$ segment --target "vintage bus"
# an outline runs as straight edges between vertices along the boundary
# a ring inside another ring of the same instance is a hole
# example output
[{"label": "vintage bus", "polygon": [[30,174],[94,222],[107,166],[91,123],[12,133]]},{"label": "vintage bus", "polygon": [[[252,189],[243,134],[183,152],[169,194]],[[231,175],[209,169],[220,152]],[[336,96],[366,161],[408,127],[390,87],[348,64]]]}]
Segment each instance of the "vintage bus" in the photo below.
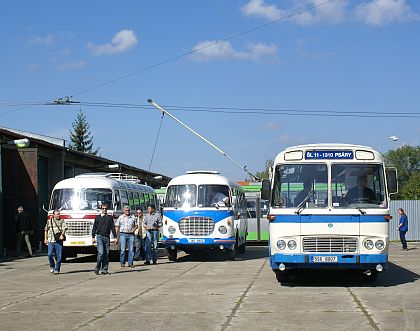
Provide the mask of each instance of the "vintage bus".
[{"label": "vintage bus", "polygon": [[389,204],[389,194],[397,192],[396,170],[392,169],[385,169],[384,159],[382,155],[370,147],[344,144],[312,144],[290,147],[275,157],[271,181],[265,179],[262,184],[262,198],[270,199],[269,216],[269,257],[271,266],[279,282],[287,282],[291,270],[298,268],[305,269],[353,269],[361,271],[362,277],[368,281],[374,281],[378,273],[386,269],[388,261],[389,237],[388,230],[390,217]]},{"label": "vintage bus", "polygon": [[[124,205],[129,205],[133,214],[138,206],[145,212],[148,205],[152,203],[158,205],[158,200],[153,188],[146,185],[142,185],[137,177],[120,173],[85,173],[72,178],[66,179],[61,181],[56,184],[52,192],[49,208],[49,218],[51,218],[54,210],[60,210],[61,216],[65,221],[68,228],[63,249],[63,258],[75,256],[79,253],[96,253],[95,244],[92,243],[92,230],[94,219],[100,212],[101,203],[107,203],[109,208],[108,214],[112,215],[115,221],[122,212]],[[114,239],[111,233],[111,250],[118,250]]]},{"label": "vintage bus", "polygon": [[245,195],[241,186],[220,175],[217,171],[189,171],[185,174],[174,178],[168,184],[163,210],[162,242],[166,247],[169,259],[174,262],[177,258],[177,251],[181,250],[190,253],[198,251],[211,250],[223,251],[230,259],[234,259],[236,253],[241,253],[245,251],[247,229],[247,219]]}]

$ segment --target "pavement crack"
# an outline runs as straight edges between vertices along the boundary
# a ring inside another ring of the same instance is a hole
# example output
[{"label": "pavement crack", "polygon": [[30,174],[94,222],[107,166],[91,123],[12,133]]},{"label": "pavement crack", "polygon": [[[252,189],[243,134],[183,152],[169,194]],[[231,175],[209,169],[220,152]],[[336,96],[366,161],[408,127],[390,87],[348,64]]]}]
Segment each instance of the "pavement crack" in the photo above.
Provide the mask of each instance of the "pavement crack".
[{"label": "pavement crack", "polygon": [[347,289],[357,306],[363,313],[366,318],[367,318],[369,325],[373,327],[373,329],[380,331],[380,329],[378,325],[374,320],[372,316],[368,311],[367,308],[366,308],[358,297],[356,293],[352,291],[349,287],[345,288]]},{"label": "pavement crack", "polygon": [[94,322],[100,319],[105,317],[110,313],[114,311],[136,299],[140,297],[161,286],[162,286],[171,281],[178,278],[200,266],[203,262],[202,263],[195,265],[188,269],[174,276],[167,280],[157,284],[143,291],[112,307],[108,309],[103,313],[99,315],[94,316],[94,317],[82,324],[72,329],[73,330],[79,330],[90,325],[90,323]]},{"label": "pavement crack", "polygon": [[247,294],[254,284],[264,268],[268,260],[269,259],[265,259],[264,262],[256,273],[247,287],[241,295],[235,305],[232,309],[230,314],[228,315],[226,320],[224,324],[222,325],[220,330],[223,331],[227,329],[230,325],[230,324],[236,313],[240,307],[243,303]]}]

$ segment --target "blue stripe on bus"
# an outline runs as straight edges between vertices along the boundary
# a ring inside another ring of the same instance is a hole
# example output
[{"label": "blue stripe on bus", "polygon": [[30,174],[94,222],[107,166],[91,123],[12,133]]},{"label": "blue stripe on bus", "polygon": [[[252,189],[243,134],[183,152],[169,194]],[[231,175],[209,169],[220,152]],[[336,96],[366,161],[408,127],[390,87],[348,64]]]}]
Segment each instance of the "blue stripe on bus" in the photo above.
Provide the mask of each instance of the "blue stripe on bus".
[{"label": "blue stripe on bus", "polygon": [[179,222],[182,218],[189,217],[208,217],[212,218],[215,222],[218,222],[229,217],[233,216],[233,211],[221,210],[199,210],[187,211],[179,209],[180,210],[176,210],[164,211],[163,215],[176,222]]},{"label": "blue stripe on bus", "polygon": [[276,215],[276,219],[269,223],[360,223],[377,223],[390,222],[384,219],[384,215]]}]

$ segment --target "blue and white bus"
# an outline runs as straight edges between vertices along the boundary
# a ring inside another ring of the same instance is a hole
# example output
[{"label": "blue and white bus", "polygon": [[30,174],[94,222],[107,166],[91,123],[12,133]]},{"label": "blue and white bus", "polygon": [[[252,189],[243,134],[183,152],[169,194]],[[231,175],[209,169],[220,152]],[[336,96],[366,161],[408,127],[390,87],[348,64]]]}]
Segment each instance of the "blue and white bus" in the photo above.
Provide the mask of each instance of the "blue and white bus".
[{"label": "blue and white bus", "polygon": [[385,169],[384,159],[382,155],[369,147],[344,144],[310,144],[290,147],[277,155],[274,162],[271,181],[264,180],[262,186],[262,198],[270,200],[269,217],[269,257],[271,266],[279,282],[288,281],[291,269],[354,269],[362,271],[362,277],[369,281],[375,281],[377,273],[387,269],[389,242],[389,194],[397,192],[396,170],[392,169]]},{"label": "blue and white bus", "polygon": [[245,195],[240,185],[233,182],[222,176],[217,171],[189,171],[185,174],[174,178],[168,183],[163,212],[162,242],[166,247],[169,259],[174,262],[177,258],[177,251],[181,250],[190,253],[200,250],[212,250],[225,251],[230,259],[234,259],[236,253],[241,253],[245,251],[247,229],[247,216]]}]

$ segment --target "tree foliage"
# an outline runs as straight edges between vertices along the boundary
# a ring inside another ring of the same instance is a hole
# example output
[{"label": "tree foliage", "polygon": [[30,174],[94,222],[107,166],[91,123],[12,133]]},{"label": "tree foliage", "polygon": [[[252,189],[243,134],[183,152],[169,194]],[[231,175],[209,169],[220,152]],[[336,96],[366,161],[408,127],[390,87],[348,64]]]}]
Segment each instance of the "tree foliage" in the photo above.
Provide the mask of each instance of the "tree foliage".
[{"label": "tree foliage", "polygon": [[89,153],[87,154],[97,155],[99,148],[93,151],[93,138],[91,134],[90,127],[87,121],[86,117],[82,111],[80,110],[75,120],[72,124],[72,130],[70,130],[70,138],[71,142],[70,144],[70,148],[77,151],[82,152]]},{"label": "tree foliage", "polygon": [[412,147],[414,146],[405,145],[397,149],[389,151],[385,154],[386,162],[388,166],[393,166],[397,169],[399,186],[399,194],[393,197],[396,199],[408,199],[406,200],[420,199],[420,146]]},{"label": "tree foliage", "polygon": [[262,171],[255,174],[259,179],[268,179],[269,177],[269,169],[273,166],[274,162],[273,158],[268,160],[266,160],[265,165],[265,169]]}]

